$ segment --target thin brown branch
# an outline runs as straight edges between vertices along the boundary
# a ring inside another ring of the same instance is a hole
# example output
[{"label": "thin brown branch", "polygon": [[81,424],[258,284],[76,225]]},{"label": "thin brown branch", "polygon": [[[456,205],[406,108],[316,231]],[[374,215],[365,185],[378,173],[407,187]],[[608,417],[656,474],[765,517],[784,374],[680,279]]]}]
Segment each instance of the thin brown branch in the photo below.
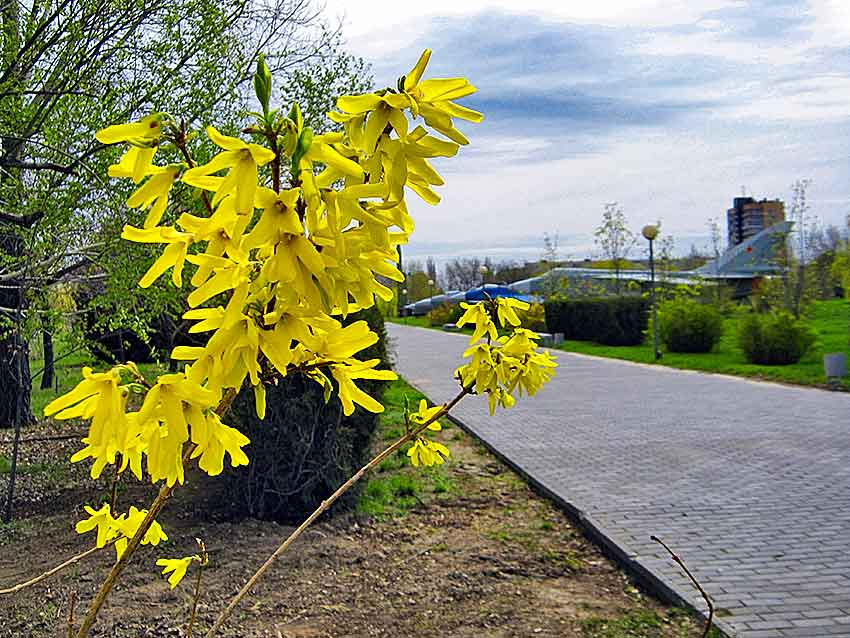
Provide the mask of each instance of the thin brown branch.
[{"label": "thin brown branch", "polygon": [[261,577],[274,563],[307,529],[314,521],[368,472],[397,450],[403,445],[423,432],[431,423],[444,416],[467,395],[472,391],[471,386],[462,388],[460,392],[435,415],[403,436],[376,456],[361,468],[330,496],[321,503],[305,521],[291,533],[248,580],[245,584],[222,611],[206,634],[204,638],[212,638],[227,620],[242,600],[250,591]]},{"label": "thin brown branch", "polygon": [[27,162],[15,160],[4,159],[0,158],[0,167],[24,170],[35,170],[37,171],[44,170],[57,172],[69,175],[75,174],[74,167],[59,164],[54,162]]},{"label": "thin brown branch", "polygon": [[[8,588],[0,589],[0,595],[11,594],[36,584],[91,555],[104,548],[94,547],[72,557],[60,564],[31,579]],[[108,543],[105,547],[109,546],[112,543]]]},{"label": "thin brown branch", "polygon": [[112,513],[116,512],[117,498],[117,490],[121,475],[120,469],[121,461],[121,456],[119,452],[116,459],[116,470],[111,482],[110,511]]},{"label": "thin brown branch", "polygon": [[67,626],[67,638],[73,638],[74,624],[74,615],[77,599],[77,593],[74,589],[70,592],[68,605],[69,605],[68,613]]},{"label": "thin brown branch", "polygon": [[713,624],[714,609],[714,605],[710,597],[688,568],[684,562],[665,542],[653,534],[650,539],[659,544],[667,551],[673,561],[681,568],[704,599],[708,607],[708,615],[706,625],[701,638],[706,638]]}]

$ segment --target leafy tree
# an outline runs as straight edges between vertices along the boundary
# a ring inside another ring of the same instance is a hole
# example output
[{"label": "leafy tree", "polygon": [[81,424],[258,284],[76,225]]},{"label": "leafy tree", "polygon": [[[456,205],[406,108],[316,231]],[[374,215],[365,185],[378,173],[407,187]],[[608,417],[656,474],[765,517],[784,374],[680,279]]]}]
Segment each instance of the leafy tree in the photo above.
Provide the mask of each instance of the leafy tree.
[{"label": "leafy tree", "polygon": [[629,229],[624,212],[617,202],[605,203],[601,225],[595,230],[595,242],[605,259],[609,261],[615,275],[615,294],[621,294],[621,274],[630,253],[634,247],[637,239],[634,233]]},{"label": "leafy tree", "polygon": [[[142,250],[142,260],[118,258],[125,253],[116,248],[117,230],[126,222],[138,222],[141,211],[125,211],[122,205],[132,191],[131,186],[107,187],[105,167],[116,159],[116,151],[94,141],[93,132],[105,122],[125,121],[153,108],[183,114],[186,121],[236,122],[253,100],[249,95],[250,69],[260,50],[267,51],[270,68],[296,86],[311,69],[324,68],[362,70],[362,64],[340,54],[339,33],[325,26],[308,0],[238,0],[234,3],[217,0],[157,0],[141,3],[105,3],[94,0],[56,0],[46,3],[4,3],[2,11],[0,90],[0,312],[5,319],[0,349],[0,427],[29,418],[29,377],[26,335],[44,327],[38,317],[46,311],[45,297],[32,294],[62,281],[86,286],[123,265],[135,266],[152,252]],[[112,318],[145,316],[138,311],[155,307],[159,300],[143,303],[125,287],[112,301],[118,304]],[[315,83],[325,82],[327,76],[317,74]],[[314,99],[316,109],[328,104]],[[172,152],[169,161],[182,160]]]}]

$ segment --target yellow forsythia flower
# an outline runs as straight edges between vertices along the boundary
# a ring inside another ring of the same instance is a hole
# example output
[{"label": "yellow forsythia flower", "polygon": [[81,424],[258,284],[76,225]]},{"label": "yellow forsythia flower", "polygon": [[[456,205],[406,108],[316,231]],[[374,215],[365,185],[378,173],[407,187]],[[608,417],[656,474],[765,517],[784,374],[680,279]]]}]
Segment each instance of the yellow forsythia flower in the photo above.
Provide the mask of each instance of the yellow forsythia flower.
[{"label": "yellow forsythia flower", "polygon": [[515,310],[527,310],[531,307],[528,303],[517,299],[506,297],[499,297],[495,299],[497,306],[497,314],[499,321],[503,327],[514,326],[519,326],[521,322]]},{"label": "yellow forsythia flower", "polygon": [[[115,542],[117,558],[121,557],[127,546],[129,539],[135,535],[149,511],[131,507],[128,513],[113,518],[109,504],[104,504],[98,511],[89,506],[84,507],[90,518],[79,521],[74,528],[79,535],[95,529],[97,533],[96,547],[103,548],[107,542],[119,537]],[[169,539],[158,522],[153,521],[141,540],[141,544],[157,545],[161,542]]]},{"label": "yellow forsythia flower", "polygon": [[499,337],[493,344],[478,343],[468,348],[464,353],[464,357],[471,358],[469,362],[457,369],[456,373],[465,387],[470,387],[480,394],[488,394],[490,413],[493,414],[497,405],[507,408],[514,406],[515,399],[512,395],[515,390],[533,395],[550,379],[557,364],[552,356],[546,351],[539,351],[536,341],[540,337],[529,329],[515,328],[512,334]]},{"label": "yellow forsythia flower", "polygon": [[412,465],[417,466],[422,465],[427,467],[430,466],[443,464],[445,459],[450,456],[449,450],[443,445],[434,441],[417,438],[406,454],[411,458]]},{"label": "yellow forsythia flower", "polygon": [[133,123],[110,126],[96,133],[95,138],[103,144],[113,144],[126,141],[132,145],[118,164],[113,166],[116,174],[125,175],[132,178],[134,182],[139,183],[152,169],[152,162],[161,133],[164,114],[160,113],[155,113]]},{"label": "yellow forsythia flower", "polygon": [[498,332],[496,326],[493,322],[491,317],[484,302],[469,304],[465,302],[461,302],[460,307],[466,310],[456,323],[459,328],[471,322],[475,327],[474,333],[470,339],[470,343],[475,343],[486,335],[490,340],[495,341],[498,337]]},{"label": "yellow forsythia flower", "polygon": [[163,567],[162,574],[172,573],[168,578],[168,583],[173,590],[185,576],[190,565],[194,562],[201,562],[200,556],[196,555],[192,555],[184,558],[168,559],[158,559],[156,565]]},{"label": "yellow forsythia flower", "polygon": [[[420,425],[425,423],[431,419],[443,409],[443,406],[435,406],[428,408],[426,399],[421,399],[418,407],[418,411],[409,415],[410,422]],[[430,422],[426,429],[436,431],[440,431],[442,427],[438,420]]]},{"label": "yellow forsythia flower", "polygon": [[237,138],[223,135],[214,126],[208,126],[206,131],[211,140],[225,151],[218,154],[207,164],[190,169],[184,174],[183,182],[201,188],[206,188],[208,183],[204,178],[222,169],[229,169],[228,174],[215,190],[213,201],[214,206],[225,197],[232,194],[235,198],[236,212],[242,214],[253,212],[254,202],[254,195],[257,188],[258,166],[263,166],[276,157],[274,152],[257,144],[247,143]]}]

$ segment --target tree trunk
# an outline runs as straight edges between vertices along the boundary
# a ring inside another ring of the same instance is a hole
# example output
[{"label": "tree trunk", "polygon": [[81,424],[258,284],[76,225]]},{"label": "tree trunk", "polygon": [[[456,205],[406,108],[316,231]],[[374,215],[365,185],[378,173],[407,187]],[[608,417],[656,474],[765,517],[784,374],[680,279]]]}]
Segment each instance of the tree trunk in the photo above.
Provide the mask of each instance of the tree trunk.
[{"label": "tree trunk", "polygon": [[[24,302],[23,281],[6,281],[0,291],[0,306],[13,311],[3,317],[3,323],[0,327],[0,428],[20,427],[32,422],[30,403],[31,383],[28,354],[28,345],[21,336],[21,314]],[[7,2],[0,6],[3,40],[0,56],[5,67],[16,62],[20,45],[19,3]],[[0,228],[0,253],[15,258],[25,257],[24,243],[18,232],[13,228]],[[22,160],[20,142],[11,137],[2,137],[2,157]],[[0,176],[5,180],[8,176],[15,180],[19,178],[19,169],[13,169]],[[13,269],[22,262],[12,260]],[[23,99],[19,96],[16,103],[23,105]],[[18,77],[21,87],[26,78]]]},{"label": "tree trunk", "polygon": [[[28,425],[33,421],[30,402],[30,394],[31,382],[27,343],[16,334],[11,331],[0,340],[0,428],[13,428],[15,424],[20,397],[20,410],[21,425]],[[21,357],[21,379],[18,378],[18,361],[17,352]]]},{"label": "tree trunk", "polygon": [[42,316],[42,339],[43,361],[43,369],[40,387],[42,389],[49,389],[53,386],[55,365],[54,362],[54,351],[51,327],[46,316]]}]

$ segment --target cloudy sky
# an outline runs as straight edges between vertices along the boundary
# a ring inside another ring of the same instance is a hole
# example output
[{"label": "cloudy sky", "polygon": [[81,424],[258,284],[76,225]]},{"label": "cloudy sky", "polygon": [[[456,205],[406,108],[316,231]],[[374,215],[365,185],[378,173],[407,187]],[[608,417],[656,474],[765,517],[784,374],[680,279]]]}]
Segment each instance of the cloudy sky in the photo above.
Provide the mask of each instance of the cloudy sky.
[{"label": "cloudy sky", "polygon": [[562,258],[586,257],[594,252],[592,235],[606,202],[619,201],[634,229],[660,218],[681,253],[707,242],[706,220],[719,217],[725,234],[725,211],[745,187],[748,196],[791,199],[790,185],[797,178],[811,178],[811,210],[826,223],[842,223],[850,206],[850,0],[564,0],[560,2],[496,0],[433,0],[428,3],[327,0],[330,16],[342,17],[349,50],[371,62],[377,86],[394,85],[397,76],[409,70],[424,47],[433,49],[428,77],[464,75],[480,90],[462,103],[486,113],[483,124],[459,126],[473,142],[454,159],[437,165],[446,180],[437,208],[410,199],[417,226],[408,254],[417,257],[485,256],[522,259],[540,257],[543,232],[559,232]]}]

